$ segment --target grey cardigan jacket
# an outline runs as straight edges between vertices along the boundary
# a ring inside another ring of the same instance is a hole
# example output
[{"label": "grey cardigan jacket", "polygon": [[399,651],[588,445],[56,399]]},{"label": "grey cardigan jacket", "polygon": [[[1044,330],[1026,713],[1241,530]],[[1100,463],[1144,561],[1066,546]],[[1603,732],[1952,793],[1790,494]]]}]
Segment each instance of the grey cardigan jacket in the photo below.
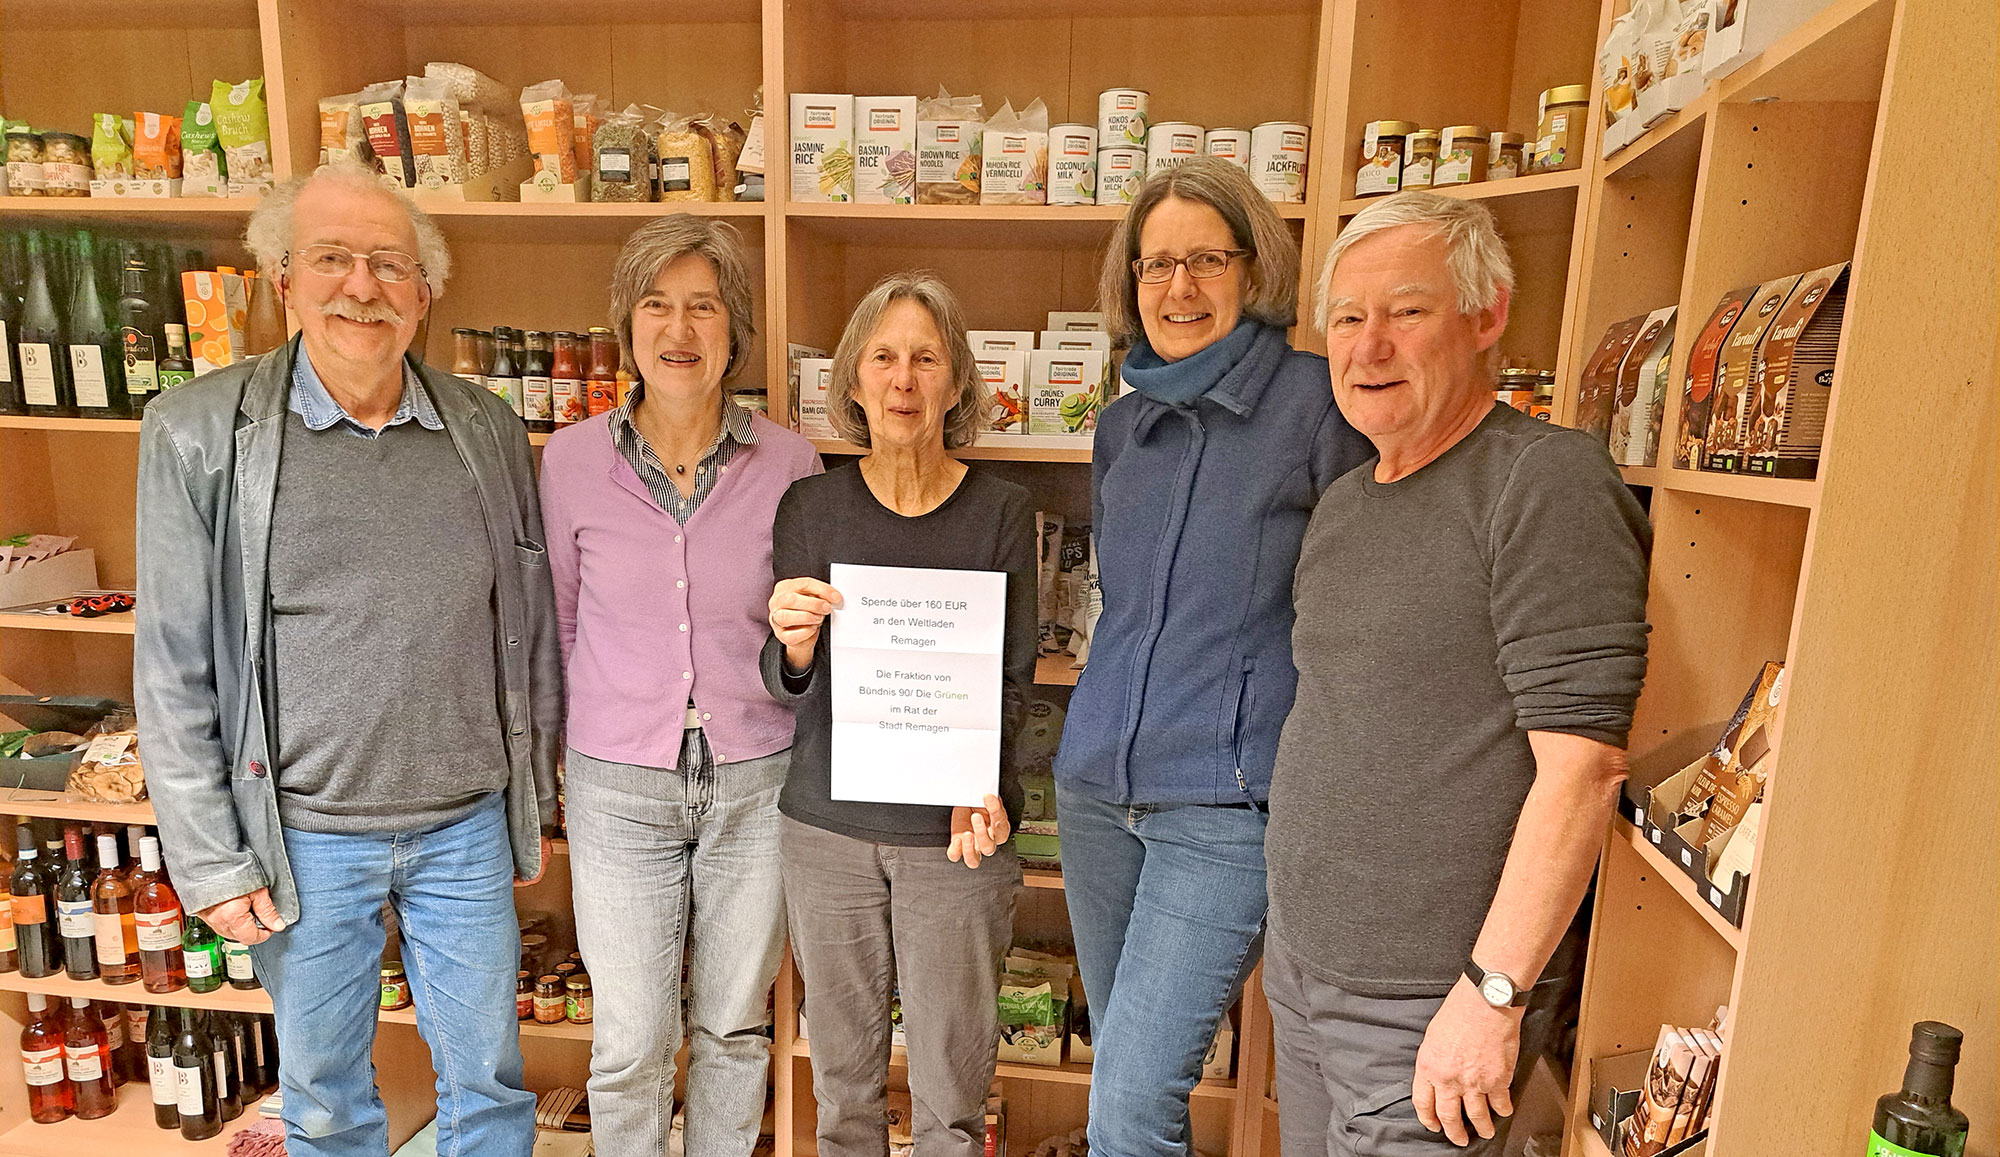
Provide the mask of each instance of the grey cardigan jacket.
[{"label": "grey cardigan jacket", "polygon": [[[139,594],[133,673],[142,757],[170,871],[185,909],[191,913],[266,886],[286,922],[299,919],[298,897],[285,854],[276,796],[275,690],[271,679],[267,547],[298,339],[270,353],[212,373],[155,399],[146,409],[140,436],[137,512]],[[541,870],[540,836],[554,829],[556,765],[564,703],[551,582],[529,445],[522,425],[502,400],[456,377],[417,364],[417,371],[474,483],[486,516],[496,578],[496,668],[508,763],[507,816],[516,876],[530,879]],[[384,640],[384,647],[422,645],[420,640]]]}]

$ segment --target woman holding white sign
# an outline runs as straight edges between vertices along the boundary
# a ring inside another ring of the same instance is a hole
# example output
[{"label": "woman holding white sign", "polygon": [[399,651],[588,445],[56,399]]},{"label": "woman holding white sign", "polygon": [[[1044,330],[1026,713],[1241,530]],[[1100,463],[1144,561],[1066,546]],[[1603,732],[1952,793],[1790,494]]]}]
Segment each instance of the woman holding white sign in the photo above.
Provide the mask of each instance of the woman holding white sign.
[{"label": "woman holding white sign", "polygon": [[[780,857],[793,950],[803,978],[821,1153],[884,1152],[892,991],[899,985],[909,1057],[914,1141],[920,1152],[975,1157],[984,1150],[984,1105],[996,1063],[998,987],[1022,873],[1007,840],[1022,794],[1003,738],[996,767],[887,765],[911,750],[908,734],[951,740],[970,693],[944,689],[978,685],[972,669],[942,680],[933,655],[898,663],[895,650],[860,670],[833,662],[830,613],[866,615],[859,629],[880,628],[872,645],[951,649],[960,621],[996,614],[1003,625],[997,690],[999,736],[1012,736],[1034,673],[1036,580],[1031,500],[1021,487],[969,469],[948,452],[972,440],[986,403],[954,294],[932,274],[887,276],[856,306],[835,353],[827,409],[837,431],[869,452],[856,463],[793,484],[779,505],[772,543],[775,575],[762,673],[772,695],[797,707],[797,730],[781,806]],[[856,592],[851,606],[828,581],[835,565],[979,573],[934,598]],[[933,771],[937,780],[989,783],[980,807],[893,801],[931,796],[922,781]],[[836,772],[836,744],[856,744],[885,763],[874,790]],[[958,594],[1003,573],[1003,606],[980,606]],[[881,743],[853,736],[855,710],[873,712]]]}]

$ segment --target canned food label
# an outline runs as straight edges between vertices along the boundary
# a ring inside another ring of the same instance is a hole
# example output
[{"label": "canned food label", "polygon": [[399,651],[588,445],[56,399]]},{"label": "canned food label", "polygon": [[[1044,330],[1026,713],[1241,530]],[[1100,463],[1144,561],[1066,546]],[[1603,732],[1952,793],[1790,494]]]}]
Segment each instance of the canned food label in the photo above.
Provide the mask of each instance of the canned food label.
[{"label": "canned food label", "polygon": [[23,1049],[22,1053],[27,1083],[32,1086],[47,1086],[61,1083],[64,1079],[63,1048],[57,1047],[43,1050],[31,1050]]}]

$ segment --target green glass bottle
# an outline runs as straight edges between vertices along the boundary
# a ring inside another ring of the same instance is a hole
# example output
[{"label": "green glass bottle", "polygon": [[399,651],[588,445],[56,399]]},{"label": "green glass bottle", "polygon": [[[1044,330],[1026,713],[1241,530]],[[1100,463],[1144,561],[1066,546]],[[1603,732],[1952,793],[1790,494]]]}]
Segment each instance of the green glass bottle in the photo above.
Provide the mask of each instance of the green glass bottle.
[{"label": "green glass bottle", "polygon": [[221,937],[200,918],[191,914],[185,920],[182,945],[187,988],[196,993],[206,993],[221,988],[225,974]]},{"label": "green glass bottle", "polygon": [[1961,1031],[1942,1022],[1925,1021],[1914,1024],[1906,1075],[1901,1089],[1877,1100],[1867,1157],[1962,1157],[1969,1129],[1968,1117],[1951,1105],[1955,1066],[1959,1058],[1963,1037]]}]

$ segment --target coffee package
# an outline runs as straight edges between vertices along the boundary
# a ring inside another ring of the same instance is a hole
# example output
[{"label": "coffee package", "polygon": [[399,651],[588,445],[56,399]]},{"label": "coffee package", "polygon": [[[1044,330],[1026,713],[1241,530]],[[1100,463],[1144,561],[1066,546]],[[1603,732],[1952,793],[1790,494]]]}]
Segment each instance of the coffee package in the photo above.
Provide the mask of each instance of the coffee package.
[{"label": "coffee package", "polygon": [[1671,357],[1675,327],[1676,306],[1666,306],[1649,314],[1618,372],[1608,440],[1611,456],[1618,465],[1650,466],[1655,463],[1664,402],[1665,374],[1661,365]]},{"label": "coffee package", "polygon": [[1643,314],[1612,324],[1585,366],[1579,382],[1576,428],[1608,439],[1614,405],[1618,372],[1649,316]]},{"label": "coffee package", "polygon": [[1770,281],[1759,287],[1723,345],[1705,446],[1704,469],[1721,472],[1738,472],[1748,464],[1744,451],[1747,410],[1745,399],[1750,390],[1753,364],[1758,346],[1775,321],[1777,314],[1801,278],[1795,274]]},{"label": "coffee package", "polygon": [[1730,290],[1718,303],[1707,322],[1695,336],[1689,352],[1678,431],[1673,457],[1673,467],[1680,469],[1702,469],[1707,431],[1711,413],[1721,350],[1742,312],[1744,305],[1756,291],[1756,285]]},{"label": "coffee package", "polygon": [[1748,473],[1770,477],[1809,478],[1815,476],[1824,431],[1848,285],[1848,264],[1844,262],[1804,274],[1760,345],[1754,361],[1753,390],[1746,398]]}]

